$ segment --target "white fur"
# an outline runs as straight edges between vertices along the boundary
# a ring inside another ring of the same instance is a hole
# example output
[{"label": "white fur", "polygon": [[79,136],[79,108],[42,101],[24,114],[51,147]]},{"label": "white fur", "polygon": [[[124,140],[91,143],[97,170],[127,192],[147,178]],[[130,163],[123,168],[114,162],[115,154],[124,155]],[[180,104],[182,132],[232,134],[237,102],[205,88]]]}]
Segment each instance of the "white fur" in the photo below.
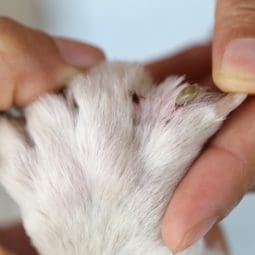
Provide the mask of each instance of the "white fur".
[{"label": "white fur", "polygon": [[[181,85],[182,78],[170,78],[157,87],[152,82],[142,67],[135,64],[105,63],[95,68],[87,74],[75,77],[63,95],[45,95],[24,110],[26,122],[24,130],[17,129],[8,119],[2,118],[0,124],[0,138],[1,142],[0,153],[0,181],[20,206],[25,227],[39,253],[43,255],[165,255],[172,254],[163,244],[160,234],[161,218],[176,186],[209,137],[214,134],[228,114],[243,101],[245,95],[231,95],[223,96],[216,93],[203,91],[196,99],[184,106],[175,108],[176,95],[188,84]],[[181,254],[189,255],[216,254],[215,251],[206,253],[202,243],[198,243]],[[139,104],[133,103],[131,94],[135,92],[141,96]]]}]

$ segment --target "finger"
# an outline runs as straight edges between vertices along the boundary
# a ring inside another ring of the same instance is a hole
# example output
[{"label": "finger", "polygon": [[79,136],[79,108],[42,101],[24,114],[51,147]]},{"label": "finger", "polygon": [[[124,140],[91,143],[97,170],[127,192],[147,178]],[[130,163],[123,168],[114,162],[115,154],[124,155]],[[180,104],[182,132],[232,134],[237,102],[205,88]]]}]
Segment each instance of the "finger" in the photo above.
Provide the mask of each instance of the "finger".
[{"label": "finger", "polygon": [[251,192],[255,192],[255,188],[254,184],[252,188],[251,186],[251,189],[249,191]]},{"label": "finger", "polygon": [[81,68],[87,68],[92,66],[104,60],[105,56],[103,52],[103,51],[98,48],[91,45],[73,40],[71,40],[64,38],[55,38],[55,42],[57,46],[60,51],[61,55],[65,60],[68,63]]},{"label": "finger", "polygon": [[18,255],[36,255],[37,253],[33,247],[31,246],[30,241],[21,225],[14,225],[2,230],[1,228],[0,233],[0,244],[14,252]]},{"label": "finger", "polygon": [[255,134],[255,120],[250,118],[255,114],[255,98],[250,98],[230,117],[223,128],[209,144],[179,185],[171,201],[167,210],[163,221],[162,234],[164,240],[171,249],[176,252],[184,249],[206,234],[209,229],[218,221],[228,214],[231,210],[240,200],[249,188],[254,184],[255,176],[254,165],[255,167],[255,160],[254,156],[255,150],[255,140],[251,139]]},{"label": "finger", "polygon": [[0,75],[1,79],[0,90],[0,109],[3,110],[14,104],[21,105],[28,103],[43,92],[63,85],[73,75],[78,72],[77,68],[65,62],[61,56],[57,47],[53,40],[47,35],[41,32],[26,27],[14,21],[7,18],[0,18]]},{"label": "finger", "polygon": [[163,80],[171,74],[178,75],[185,75],[190,82],[195,82],[199,81],[202,77],[211,73],[211,47],[210,43],[205,45],[202,45],[189,48],[170,57],[149,63],[146,66],[149,71],[154,79],[158,82]]},{"label": "finger", "polygon": [[30,102],[43,93],[52,90],[57,89],[65,85],[72,76],[81,71],[102,60],[104,56],[100,50],[92,46],[75,41],[61,38],[53,38],[44,33],[24,26],[14,21],[7,18],[0,18],[0,77],[1,81],[0,90],[0,110],[4,110],[14,105],[22,106]]},{"label": "finger", "polygon": [[255,4],[254,0],[218,0],[217,3],[216,13],[215,30],[213,44],[213,74],[214,80],[217,86],[224,91],[231,92],[240,92],[255,93],[255,13]]}]

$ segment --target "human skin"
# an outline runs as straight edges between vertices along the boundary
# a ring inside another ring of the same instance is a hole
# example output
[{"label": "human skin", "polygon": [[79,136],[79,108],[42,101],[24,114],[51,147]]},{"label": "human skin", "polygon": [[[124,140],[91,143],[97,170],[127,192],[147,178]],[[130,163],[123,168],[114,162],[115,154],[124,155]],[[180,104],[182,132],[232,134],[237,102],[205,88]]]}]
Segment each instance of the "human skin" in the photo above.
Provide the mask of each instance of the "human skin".
[{"label": "human skin", "polygon": [[[206,234],[209,229],[223,218],[236,206],[247,191],[254,189],[255,179],[255,142],[254,138],[255,132],[255,123],[254,119],[255,107],[255,99],[251,95],[227,120],[221,129],[207,145],[178,187],[165,214],[162,226],[162,237],[169,248],[176,252],[181,251]],[[200,72],[193,79],[201,83],[212,82],[212,75],[215,84],[222,90],[228,92],[243,92],[251,94],[255,94],[255,2],[251,0],[218,0],[216,8],[214,34],[212,42],[212,50],[206,53],[204,48],[197,47],[189,50],[189,54],[198,57],[189,59],[190,66],[195,66]],[[172,65],[167,65],[168,61],[164,60],[164,64],[157,62],[164,71],[164,75],[171,73]],[[212,56],[212,70],[208,69],[207,61],[211,62],[210,56]],[[186,73],[180,66],[179,73]],[[149,67],[154,68],[155,64]]]},{"label": "human skin", "polygon": [[20,224],[15,224],[4,229],[0,229],[0,245],[15,253],[17,255],[35,255],[37,254],[35,250],[30,244],[29,238],[26,235],[23,228]]},{"label": "human skin", "polygon": [[[254,166],[255,140],[253,139],[255,131],[253,114],[255,113],[255,101],[253,97],[249,97],[244,104],[231,115],[222,128],[208,144],[187,174],[179,185],[163,219],[162,232],[163,239],[168,247],[175,252],[182,250],[204,235],[214,224],[226,216],[236,205],[247,191],[253,188],[254,184],[255,170]],[[254,70],[255,66],[253,52],[255,31],[254,27],[255,19],[255,11],[254,0],[217,0],[217,6],[214,37],[212,43],[212,51],[210,45],[196,46],[176,55],[147,65],[148,69],[156,81],[161,80],[171,74],[187,74],[187,80],[203,83],[212,82],[212,75],[217,86],[225,91],[255,93]],[[61,87],[69,78],[79,70],[88,68],[91,64],[81,65],[93,49],[100,55],[99,62],[104,56],[99,50],[85,47],[79,43],[79,54],[75,53],[77,49],[75,42],[65,41],[44,35],[38,36],[37,31],[22,27],[29,34],[28,38],[35,37],[32,41],[37,41],[38,48],[34,51],[27,51],[29,71],[23,73],[24,62],[14,67],[7,77],[2,77],[6,82],[1,84],[0,95],[8,95],[0,99],[2,111],[13,105],[23,105],[30,102],[43,92]],[[24,57],[24,47],[18,48],[20,54],[12,54],[12,48],[2,48],[0,43],[1,54],[6,53],[0,62],[5,60],[10,56],[15,57],[19,56]],[[50,55],[46,51],[41,52],[39,46],[41,41],[45,36],[49,45]],[[2,41],[4,29],[1,22],[7,22],[11,27],[10,20],[2,19],[0,22],[0,30],[2,26],[0,41]],[[16,43],[16,32],[6,39]],[[25,49],[28,49],[26,38],[17,41],[25,44]],[[7,43],[3,46],[16,45],[16,44]],[[13,77],[20,82],[12,82]],[[2,68],[6,66],[3,61]],[[52,56],[52,59],[46,56]]]},{"label": "human skin", "polygon": [[[15,255],[37,255],[36,251],[32,246],[28,237],[27,237],[23,228],[20,224],[15,224],[13,225],[8,227],[4,229],[0,230],[0,243],[2,246],[15,253]],[[219,226],[215,225],[209,232],[206,236],[205,240],[208,246],[212,248],[214,247],[218,249],[220,249],[227,255],[229,251],[228,247],[224,239],[224,235]]]},{"label": "human skin", "polygon": [[[0,76],[1,80],[0,91],[0,110],[3,111],[13,106],[22,106],[29,103],[45,92],[59,89],[67,83],[70,78],[78,72],[85,71],[92,66],[105,59],[102,51],[96,47],[69,39],[53,37],[41,32],[24,26],[8,18],[0,17]],[[7,247],[18,255],[36,255],[35,251],[31,246],[20,224],[17,224],[8,228],[0,230],[0,244]]]},{"label": "human skin", "polygon": [[5,110],[14,105],[21,106],[29,103],[43,93],[47,91],[55,90],[65,85],[72,76],[77,73],[88,68],[104,59],[104,55],[102,51],[97,48],[84,43],[79,42],[62,38],[52,37],[42,32],[24,26],[8,18],[0,17],[0,77],[1,81],[0,92],[0,110]]},{"label": "human skin", "polygon": [[[253,160],[253,155],[255,147],[251,138],[254,134],[253,121],[251,117],[255,109],[255,101],[253,97],[249,97],[248,100],[233,113],[229,117],[221,129],[209,142],[177,188],[165,214],[162,226],[162,236],[166,244],[173,250],[177,252],[187,247],[200,238],[210,229],[206,226],[201,226],[200,222],[207,224],[212,225],[226,216],[237,204],[248,190],[252,190],[254,177]],[[177,62],[181,62],[181,58],[185,61],[189,60],[187,66],[195,66],[200,70],[196,76],[195,72],[189,73],[187,79],[202,84],[212,84],[211,69],[204,63],[210,60],[211,50],[209,45],[203,45],[194,47],[174,56],[169,61],[165,60],[148,65],[149,70],[157,73],[157,69],[160,65],[161,72],[166,68],[171,74],[171,70],[178,73],[185,73],[182,65],[171,67]],[[190,237],[186,244],[178,248],[178,242],[183,234]],[[214,219],[214,223],[210,223],[210,218]],[[195,232],[203,232],[202,236]],[[205,233],[203,229],[208,229]],[[196,240],[191,238],[196,236]],[[157,67],[155,72],[154,66]]]}]

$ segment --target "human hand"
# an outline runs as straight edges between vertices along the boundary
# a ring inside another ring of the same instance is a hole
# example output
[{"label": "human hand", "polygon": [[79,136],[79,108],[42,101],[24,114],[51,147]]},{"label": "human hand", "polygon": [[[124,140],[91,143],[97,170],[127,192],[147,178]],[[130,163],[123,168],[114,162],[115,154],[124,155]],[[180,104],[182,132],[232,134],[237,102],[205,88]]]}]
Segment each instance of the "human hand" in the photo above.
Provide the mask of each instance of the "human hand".
[{"label": "human hand", "polygon": [[[62,38],[52,37],[41,32],[24,26],[8,18],[0,17],[0,76],[1,80],[0,91],[0,110],[5,110],[14,105],[23,105],[29,103],[44,92],[60,88],[65,85],[66,81],[77,72],[88,68],[104,59],[104,55],[101,50],[87,44]],[[4,245],[19,255],[32,255],[36,254],[34,250],[29,244],[28,238],[25,235],[22,227],[19,225],[5,229],[0,230],[0,245]]]},{"label": "human hand", "polygon": [[245,92],[253,94],[255,93],[255,27],[254,29],[255,21],[255,2],[252,0],[217,0],[216,15],[213,44],[213,75],[216,85],[223,90],[229,92]]},{"label": "human hand", "polygon": [[104,59],[104,55],[101,50],[87,44],[61,38],[52,37],[44,33],[24,26],[8,18],[0,17],[0,77],[1,81],[0,90],[0,110],[5,110],[14,105],[19,106],[29,103],[44,92],[60,88],[76,73],[82,70],[85,70],[94,64]]},{"label": "human hand", "polygon": [[[1,229],[0,230],[0,247],[2,246],[8,250],[8,251],[12,252],[16,255],[36,255],[37,253],[33,247],[31,246],[29,238],[27,237],[23,228],[20,224],[15,225],[17,224]],[[1,248],[0,250],[0,255],[1,253]]]},{"label": "human hand", "polygon": [[[248,190],[252,188],[255,178],[255,160],[254,156],[255,152],[255,141],[253,138],[255,134],[255,122],[253,116],[255,109],[255,99],[250,97],[227,119],[222,128],[207,145],[201,155],[195,162],[176,190],[164,216],[162,227],[162,237],[166,244],[172,251],[177,252],[183,250],[202,237],[211,229],[214,224],[218,222],[228,214],[237,204]],[[167,59],[148,64],[147,67],[156,80],[161,80],[170,74],[187,74],[187,80],[193,82],[198,82],[202,84],[212,83],[211,74],[211,45],[199,46],[187,50]]]}]

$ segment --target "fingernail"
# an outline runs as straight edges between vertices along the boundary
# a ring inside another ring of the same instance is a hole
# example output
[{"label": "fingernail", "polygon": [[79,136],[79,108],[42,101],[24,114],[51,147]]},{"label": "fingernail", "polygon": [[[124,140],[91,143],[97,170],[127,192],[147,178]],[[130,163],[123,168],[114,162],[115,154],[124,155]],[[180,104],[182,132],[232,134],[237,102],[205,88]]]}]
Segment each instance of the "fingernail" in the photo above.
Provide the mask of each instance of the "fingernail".
[{"label": "fingernail", "polygon": [[105,58],[103,51],[96,47],[88,45],[83,43],[77,42],[71,42],[61,39],[57,40],[56,41],[56,42],[60,51],[61,55],[66,62],[74,66],[82,68],[87,68],[92,66],[104,60]]},{"label": "fingernail", "polygon": [[174,254],[183,250],[187,248],[200,239],[208,232],[217,221],[218,219],[218,217],[211,217],[213,218],[208,218],[201,221],[197,224],[196,224],[192,227],[186,232],[181,240],[175,248],[172,248],[172,251]]},{"label": "fingernail", "polygon": [[104,56],[102,52],[100,51],[95,51],[88,53],[86,53],[86,56],[82,50],[79,54],[79,51],[77,51],[70,54],[69,55],[69,63],[78,67],[90,67],[103,61],[104,60]]},{"label": "fingernail", "polygon": [[241,39],[236,39],[230,42],[225,48],[221,64],[214,73],[214,79],[216,83],[219,87],[225,91],[230,92],[238,92],[255,93],[255,38],[239,38]]}]

